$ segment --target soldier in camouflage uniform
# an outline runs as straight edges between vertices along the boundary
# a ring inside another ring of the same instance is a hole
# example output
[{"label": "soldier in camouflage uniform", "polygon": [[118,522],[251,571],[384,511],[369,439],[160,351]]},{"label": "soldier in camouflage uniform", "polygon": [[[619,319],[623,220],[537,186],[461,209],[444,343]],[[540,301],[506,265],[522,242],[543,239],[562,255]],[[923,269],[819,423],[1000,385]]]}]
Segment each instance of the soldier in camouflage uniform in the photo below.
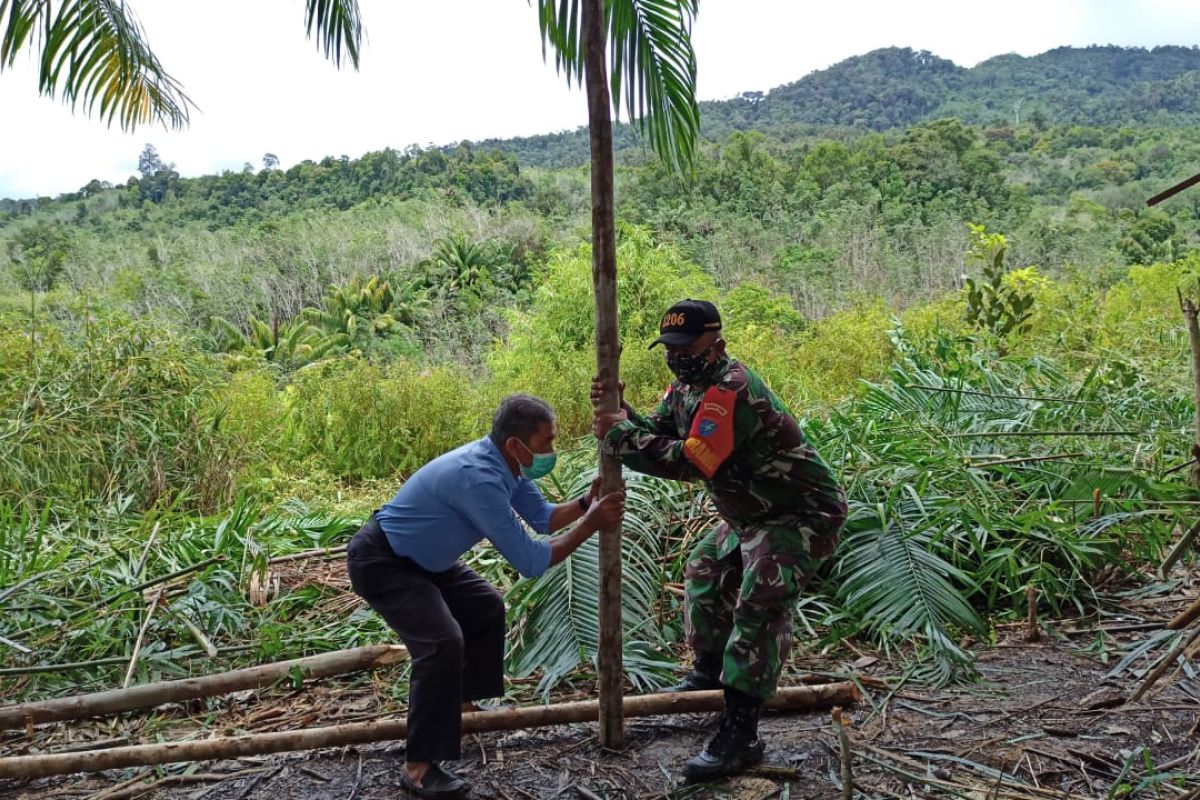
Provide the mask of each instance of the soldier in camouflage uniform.
[{"label": "soldier in camouflage uniform", "polygon": [[[786,407],[750,369],[726,355],[719,314],[711,302],[686,300],[674,305],[663,318],[657,343],[665,344],[667,362],[676,378],[653,413],[643,417],[623,403],[619,414],[596,414],[595,431],[606,449],[631,469],[667,479],[705,482],[723,521],[700,540],[686,566],[686,632],[695,654],[694,669],[675,691],[724,688],[726,703],[718,732],[703,752],[686,762],[683,774],[692,779],[714,778],[737,771],[763,757],[756,729],[761,702],[773,694],[790,644],[792,615],[802,588],[824,559],[832,555],[848,510],[843,490]],[[599,386],[593,386],[593,402],[599,401]]]}]

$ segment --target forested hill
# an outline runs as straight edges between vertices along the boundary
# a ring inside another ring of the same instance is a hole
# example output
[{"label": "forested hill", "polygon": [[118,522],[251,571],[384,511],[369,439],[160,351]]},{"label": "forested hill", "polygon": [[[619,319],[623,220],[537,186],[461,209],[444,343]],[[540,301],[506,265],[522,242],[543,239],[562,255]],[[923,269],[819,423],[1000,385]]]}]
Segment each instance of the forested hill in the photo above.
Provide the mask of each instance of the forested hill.
[{"label": "forested hill", "polygon": [[[701,103],[703,131],[707,137],[722,140],[733,130],[762,130],[784,135],[788,128],[841,127],[863,130],[888,130],[948,116],[982,126],[1010,124],[1173,127],[1200,124],[1200,49],[1165,45],[1151,49],[1096,46],[1085,48],[1061,47],[1036,56],[1002,55],[967,69],[925,51],[888,47],[857,56],[767,92],[747,92],[731,100]],[[515,154],[523,164],[558,167],[581,163],[587,156],[587,131],[577,131],[479,143]],[[616,133],[618,148],[636,145],[635,133],[622,125]]]}]

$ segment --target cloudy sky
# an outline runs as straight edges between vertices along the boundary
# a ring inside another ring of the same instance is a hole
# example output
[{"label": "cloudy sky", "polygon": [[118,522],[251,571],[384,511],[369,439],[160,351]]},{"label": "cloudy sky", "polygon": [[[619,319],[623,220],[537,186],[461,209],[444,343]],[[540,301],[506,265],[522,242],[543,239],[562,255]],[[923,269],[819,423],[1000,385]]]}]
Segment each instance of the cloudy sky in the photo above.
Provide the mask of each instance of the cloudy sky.
[{"label": "cloudy sky", "polygon": [[[34,66],[26,55],[0,77],[0,197],[23,197],[73,191],[94,178],[121,182],[136,171],[137,154],[148,141],[185,176],[240,168],[247,160],[259,167],[263,153],[276,153],[285,167],[301,160],[362,153],[383,148],[531,134],[573,128],[586,122],[585,99],[542,61],[536,16],[526,0],[360,0],[367,39],[359,71],[334,69],[304,36],[302,0],[130,0],[157,55],[199,107],[185,132],[146,127],[126,134],[75,114],[59,102],[37,96]],[[1200,44],[1200,4],[1190,0],[1014,0],[1001,4],[954,0],[839,0],[833,3],[798,0],[702,0],[694,31],[701,99],[724,99],[746,90],[765,90],[877,47],[904,46],[929,50],[966,67],[1000,53],[1036,54],[1060,45],[1114,44],[1136,46]]]}]

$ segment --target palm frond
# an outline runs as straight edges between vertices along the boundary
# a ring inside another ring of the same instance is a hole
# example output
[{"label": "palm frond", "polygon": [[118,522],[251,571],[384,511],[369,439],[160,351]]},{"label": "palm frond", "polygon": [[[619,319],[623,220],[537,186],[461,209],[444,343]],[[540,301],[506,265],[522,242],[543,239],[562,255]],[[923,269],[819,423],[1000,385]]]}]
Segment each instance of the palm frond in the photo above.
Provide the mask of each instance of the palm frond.
[{"label": "palm frond", "polygon": [[672,168],[678,170],[691,164],[699,131],[699,109],[695,98],[696,62],[691,42],[691,21],[697,10],[697,0],[611,0],[607,3],[608,27],[611,43],[611,84],[614,104],[620,106],[623,91],[629,118],[638,121],[642,133],[648,136],[653,149]]},{"label": "palm frond", "polygon": [[[599,644],[599,540],[593,536],[564,562],[538,578],[519,580],[508,595],[510,621],[517,635],[508,659],[513,673],[522,676],[542,670],[539,691],[547,692],[582,664],[594,664]],[[669,680],[675,665],[655,617],[664,579],[659,554],[663,540],[673,522],[670,509],[678,504],[678,487],[646,476],[631,475],[627,487],[627,502],[622,553],[622,614],[626,677],[639,689],[657,688]],[[595,474],[594,466],[583,467],[581,462],[568,462],[557,469],[554,480],[544,487],[549,495],[575,496],[585,491]]]},{"label": "palm frond", "polygon": [[344,51],[354,68],[358,69],[362,30],[361,17],[357,0],[308,0],[305,14],[307,35],[311,38],[315,35],[318,40],[318,48],[340,68]]},{"label": "palm frond", "polygon": [[939,525],[938,507],[920,499],[912,487],[905,487],[878,505],[855,504],[846,528],[847,532],[833,576],[838,584],[844,614],[885,641],[898,639],[915,642],[936,666],[939,678],[948,678],[953,667],[969,667],[970,656],[954,640],[954,628],[979,633],[984,624],[965,598],[977,588],[970,577],[936,552],[935,540]]},{"label": "palm frond", "polygon": [[[606,24],[609,40],[610,82],[614,106],[620,108],[623,95],[630,120],[635,120],[656,154],[673,169],[680,170],[691,166],[699,133],[699,109],[695,98],[696,62],[691,40],[691,23],[697,12],[697,0],[607,0],[606,5]],[[549,44],[554,50],[556,68],[573,84],[584,80],[581,0],[537,0],[544,58]]]},{"label": "palm frond", "polygon": [[116,119],[124,130],[131,131],[141,124],[157,121],[170,128],[182,128],[188,123],[189,109],[195,106],[150,50],[136,17],[122,0],[68,0],[55,9],[47,0],[0,0],[0,24],[4,27],[0,43],[0,71],[12,65],[19,50],[34,43],[40,48],[39,69],[39,90],[50,97],[60,95],[73,109],[80,105],[91,115],[99,102],[99,117],[111,125]]}]

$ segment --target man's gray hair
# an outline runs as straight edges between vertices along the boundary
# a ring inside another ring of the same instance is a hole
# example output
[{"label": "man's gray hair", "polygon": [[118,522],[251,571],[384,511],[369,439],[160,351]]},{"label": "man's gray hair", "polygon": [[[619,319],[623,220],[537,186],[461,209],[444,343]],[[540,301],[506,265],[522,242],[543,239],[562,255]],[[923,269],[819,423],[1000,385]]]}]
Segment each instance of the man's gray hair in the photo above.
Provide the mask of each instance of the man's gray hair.
[{"label": "man's gray hair", "polygon": [[540,399],[526,394],[513,394],[502,400],[494,416],[491,430],[489,437],[497,447],[502,447],[507,440],[514,436],[523,441],[527,441],[543,423],[552,423],[556,418],[549,405]]}]

